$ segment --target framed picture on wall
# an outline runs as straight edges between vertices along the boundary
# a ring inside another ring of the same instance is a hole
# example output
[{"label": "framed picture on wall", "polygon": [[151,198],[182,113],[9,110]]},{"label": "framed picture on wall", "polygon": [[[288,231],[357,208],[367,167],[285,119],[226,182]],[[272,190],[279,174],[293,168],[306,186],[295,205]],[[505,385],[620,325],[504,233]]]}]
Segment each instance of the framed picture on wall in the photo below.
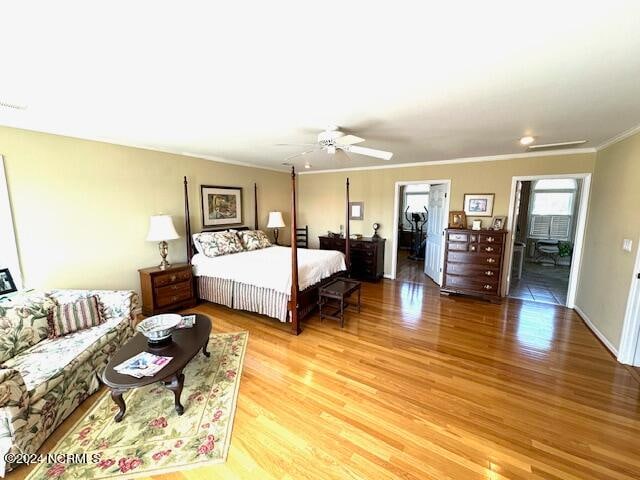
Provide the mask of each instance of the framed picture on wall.
[{"label": "framed picture on wall", "polygon": [[0,269],[0,295],[9,293],[17,291],[17,289],[12,277],[8,268],[3,268],[5,269]]},{"label": "framed picture on wall", "polygon": [[202,223],[203,227],[234,225],[242,224],[242,187],[237,187],[215,186],[201,185],[201,197]]},{"label": "framed picture on wall", "polygon": [[349,202],[349,220],[363,220],[364,212],[364,206],[363,202]]},{"label": "framed picture on wall", "polygon": [[472,217],[491,217],[493,213],[493,206],[495,194],[491,193],[492,194],[464,194],[464,210],[466,215]]}]

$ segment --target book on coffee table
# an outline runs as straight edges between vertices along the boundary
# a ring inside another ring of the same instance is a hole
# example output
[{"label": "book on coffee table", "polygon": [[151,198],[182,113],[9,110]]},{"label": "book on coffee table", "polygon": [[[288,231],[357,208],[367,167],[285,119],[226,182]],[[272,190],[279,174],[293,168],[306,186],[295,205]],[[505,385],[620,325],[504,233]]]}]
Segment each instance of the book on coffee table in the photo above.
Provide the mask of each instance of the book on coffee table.
[{"label": "book on coffee table", "polygon": [[176,327],[176,329],[191,328],[194,324],[196,319],[196,315],[186,315],[184,316],[183,316],[180,322]]},{"label": "book on coffee table", "polygon": [[159,356],[148,352],[142,352],[114,367],[114,368],[118,373],[132,376],[137,378],[141,378],[145,376],[149,377],[153,376],[172,360],[172,357]]}]

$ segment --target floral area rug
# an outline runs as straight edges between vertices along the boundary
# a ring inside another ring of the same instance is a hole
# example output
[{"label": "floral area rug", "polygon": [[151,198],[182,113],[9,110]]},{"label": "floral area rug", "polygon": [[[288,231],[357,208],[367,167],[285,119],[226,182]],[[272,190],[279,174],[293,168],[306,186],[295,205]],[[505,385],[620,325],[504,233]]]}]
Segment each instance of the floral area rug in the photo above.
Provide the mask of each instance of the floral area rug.
[{"label": "floral area rug", "polygon": [[[124,396],[127,408],[125,416],[119,424],[112,419],[118,410],[107,391],[93,407],[64,437],[50,453],[60,455],[61,463],[42,463],[28,476],[28,480],[45,479],[92,479],[149,475],[225,462],[229,447],[241,373],[248,337],[247,333],[217,334],[210,337],[209,345],[210,359],[200,353],[184,368],[185,382],[180,401],[186,409],[181,417],[174,410],[174,394],[159,383],[129,391]],[[79,455],[66,458],[67,454],[86,454],[86,461]]]}]

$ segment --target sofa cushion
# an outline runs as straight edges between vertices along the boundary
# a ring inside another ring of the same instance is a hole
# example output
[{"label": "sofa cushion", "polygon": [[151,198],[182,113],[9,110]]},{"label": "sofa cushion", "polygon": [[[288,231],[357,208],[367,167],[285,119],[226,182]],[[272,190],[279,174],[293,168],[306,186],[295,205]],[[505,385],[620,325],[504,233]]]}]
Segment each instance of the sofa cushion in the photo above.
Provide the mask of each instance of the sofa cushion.
[{"label": "sofa cushion", "polygon": [[63,381],[65,372],[73,368],[74,364],[81,361],[90,361],[97,349],[103,346],[107,338],[112,338],[108,334],[128,322],[123,318],[113,318],[95,327],[82,330],[60,337],[45,340],[21,353],[4,363],[4,367],[16,369],[22,376],[32,402],[36,401],[56,386]]},{"label": "sofa cushion", "polygon": [[51,314],[53,333],[52,337],[56,337],[66,335],[73,332],[97,326],[103,322],[99,309],[98,301],[96,295],[84,298],[80,298],[74,302],[56,305],[53,309]]},{"label": "sofa cushion", "polygon": [[49,336],[47,317],[49,311],[54,305],[53,301],[41,292],[26,292],[9,298],[0,302],[0,363],[7,361],[16,355],[35,345]]}]

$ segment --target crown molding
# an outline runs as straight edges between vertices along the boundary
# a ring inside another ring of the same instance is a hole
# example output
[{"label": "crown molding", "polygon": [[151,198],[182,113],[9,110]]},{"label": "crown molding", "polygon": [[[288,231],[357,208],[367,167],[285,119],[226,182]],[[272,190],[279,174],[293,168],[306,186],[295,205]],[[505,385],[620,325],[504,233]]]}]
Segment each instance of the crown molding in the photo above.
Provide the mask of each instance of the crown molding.
[{"label": "crown molding", "polygon": [[640,124],[639,124],[607,140],[596,147],[596,150],[599,151],[604,149],[629,137],[635,134],[640,132]]},{"label": "crown molding", "polygon": [[299,175],[303,175],[331,173],[350,171],[358,171],[388,169],[451,164],[469,163],[499,161],[528,158],[555,156],[561,155],[563,156],[576,155],[596,152],[596,148],[585,148],[565,150],[553,150],[541,152],[534,152],[496,155],[490,156],[466,157],[452,159],[420,162],[382,165],[363,167],[358,167],[335,169],[330,169],[299,172]]},{"label": "crown molding", "polygon": [[117,146],[133,148],[171,154],[211,161],[219,163],[271,171],[281,173],[287,173],[288,169],[279,168],[255,165],[250,163],[226,159],[214,156],[193,153],[181,151],[177,149],[164,148],[160,148],[142,144],[130,143],[124,143],[120,141],[116,141],[107,137],[70,135],[61,131],[48,131],[3,124],[0,124],[0,126],[21,130],[76,139],[81,140],[98,142]]}]

